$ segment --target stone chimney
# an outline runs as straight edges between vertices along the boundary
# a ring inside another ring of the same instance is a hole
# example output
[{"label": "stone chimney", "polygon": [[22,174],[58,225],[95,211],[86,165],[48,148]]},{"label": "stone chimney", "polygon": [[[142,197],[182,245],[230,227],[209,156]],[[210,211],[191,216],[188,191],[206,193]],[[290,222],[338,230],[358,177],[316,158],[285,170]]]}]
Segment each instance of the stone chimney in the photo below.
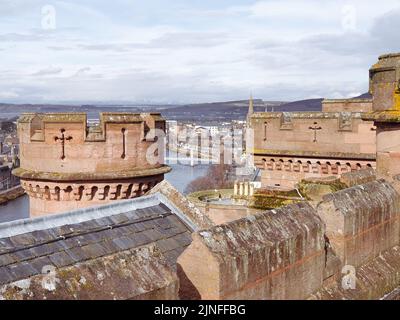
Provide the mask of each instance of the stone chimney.
[{"label": "stone chimney", "polygon": [[388,181],[393,181],[394,176],[400,174],[400,53],[383,55],[379,57],[379,61],[370,68],[370,92],[373,96],[373,111],[363,115],[363,120],[369,121],[373,120],[376,127],[377,147],[377,177],[386,179]]}]

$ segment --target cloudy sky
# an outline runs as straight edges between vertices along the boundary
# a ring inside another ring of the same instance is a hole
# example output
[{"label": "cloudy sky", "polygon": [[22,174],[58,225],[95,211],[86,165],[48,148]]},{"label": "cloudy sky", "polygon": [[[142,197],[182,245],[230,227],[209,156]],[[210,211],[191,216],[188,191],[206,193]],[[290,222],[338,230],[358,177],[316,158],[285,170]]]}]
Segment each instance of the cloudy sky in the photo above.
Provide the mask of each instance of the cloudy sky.
[{"label": "cloudy sky", "polygon": [[63,1],[43,0],[0,0],[0,102],[73,102],[77,103],[122,101],[163,103],[216,101],[248,98],[250,91],[256,97],[272,100],[291,100],[318,97],[339,98],[353,96],[366,92],[368,87],[368,69],[382,53],[400,51],[400,0],[343,0],[332,1],[310,0],[124,0],[67,0]]}]

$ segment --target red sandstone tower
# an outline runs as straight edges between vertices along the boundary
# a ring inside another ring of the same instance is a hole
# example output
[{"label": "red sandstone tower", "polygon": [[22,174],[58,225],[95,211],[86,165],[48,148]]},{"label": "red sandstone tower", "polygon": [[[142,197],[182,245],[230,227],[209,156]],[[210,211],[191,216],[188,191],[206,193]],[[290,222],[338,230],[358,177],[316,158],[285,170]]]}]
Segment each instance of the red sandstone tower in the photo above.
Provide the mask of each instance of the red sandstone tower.
[{"label": "red sandstone tower", "polygon": [[373,111],[364,115],[363,119],[369,121],[373,120],[377,129],[376,133],[377,143],[377,177],[384,178],[388,181],[392,181],[396,175],[399,179],[400,169],[400,53],[380,55],[378,62],[371,67],[370,72],[370,92],[373,96]]},{"label": "red sandstone tower", "polygon": [[105,113],[100,114],[100,125],[88,126],[86,113],[69,113],[67,114],[22,114],[18,122],[18,131],[20,142],[20,168],[14,170],[14,175],[18,176],[30,199],[30,216],[37,216],[68,211],[73,209],[104,204],[117,200],[139,197],[149,190],[156,184],[164,179],[164,174],[170,171],[170,167],[163,164],[163,141],[161,137],[165,131],[165,121],[159,114]]}]

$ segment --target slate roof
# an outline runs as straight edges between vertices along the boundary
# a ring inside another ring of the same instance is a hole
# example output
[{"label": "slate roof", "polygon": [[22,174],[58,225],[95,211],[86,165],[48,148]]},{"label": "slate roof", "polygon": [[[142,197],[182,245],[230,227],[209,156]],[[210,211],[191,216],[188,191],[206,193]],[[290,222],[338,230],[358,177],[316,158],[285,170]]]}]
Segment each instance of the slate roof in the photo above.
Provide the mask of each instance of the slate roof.
[{"label": "slate roof", "polygon": [[0,224],[0,285],[2,285],[41,274],[44,266],[64,267],[146,245],[154,242],[166,258],[167,263],[172,269],[176,269],[176,259],[191,242],[191,233],[198,228],[159,193],[110,205],[74,211],[68,213],[32,219],[21,220]]}]

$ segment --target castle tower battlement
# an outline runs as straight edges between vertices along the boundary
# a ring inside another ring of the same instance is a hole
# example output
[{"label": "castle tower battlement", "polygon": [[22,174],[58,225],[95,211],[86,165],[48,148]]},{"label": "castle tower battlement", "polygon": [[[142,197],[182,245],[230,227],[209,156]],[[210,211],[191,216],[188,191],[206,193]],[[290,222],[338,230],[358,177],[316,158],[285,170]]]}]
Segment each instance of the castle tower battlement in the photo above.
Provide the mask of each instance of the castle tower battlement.
[{"label": "castle tower battlement", "polygon": [[362,116],[364,120],[368,121],[372,120],[377,128],[376,132],[377,148],[377,174],[378,178],[383,178],[389,181],[393,181],[394,177],[400,175],[400,102],[400,53],[393,53],[380,56],[378,60],[370,69],[370,92],[373,96],[373,111]]},{"label": "castle tower battlement", "polygon": [[165,174],[171,170],[164,163],[163,137],[165,133],[165,121],[159,113],[100,113],[100,124],[88,125],[86,113],[52,113],[50,114],[22,114],[18,121],[18,133],[20,141],[20,168],[14,170],[14,174],[21,178],[21,182],[30,198],[30,210],[32,216],[61,212],[88,206],[101,205],[114,200],[128,199],[142,195],[163,179]]}]

